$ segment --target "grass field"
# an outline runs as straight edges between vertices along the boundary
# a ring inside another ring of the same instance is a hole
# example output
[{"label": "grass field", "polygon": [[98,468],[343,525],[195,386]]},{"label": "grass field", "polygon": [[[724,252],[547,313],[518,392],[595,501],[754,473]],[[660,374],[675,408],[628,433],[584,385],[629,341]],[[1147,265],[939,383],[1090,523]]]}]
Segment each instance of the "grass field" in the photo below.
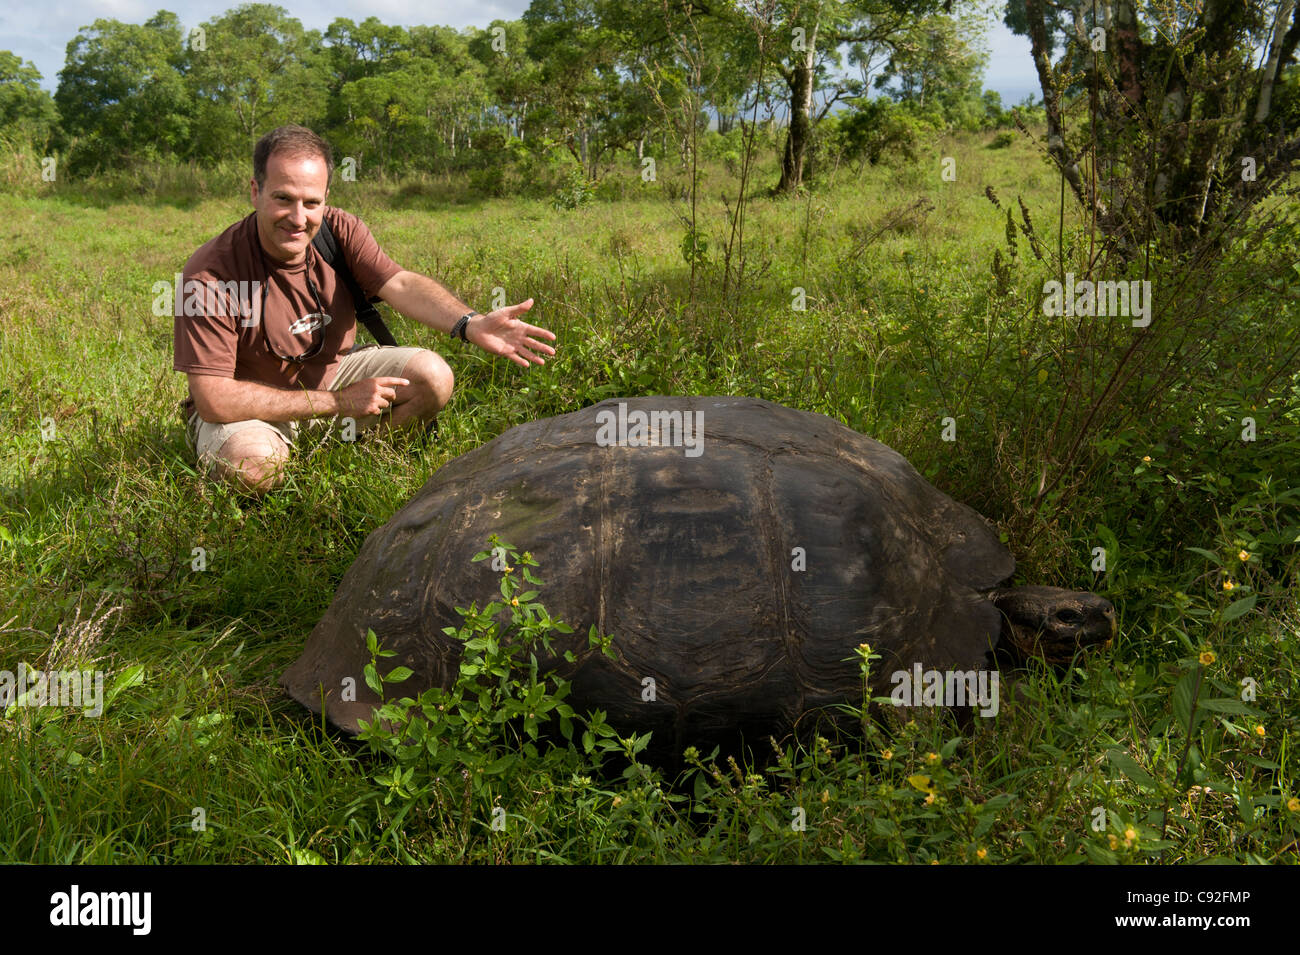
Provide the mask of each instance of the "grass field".
[{"label": "grass field", "polygon": [[[709,241],[693,282],[682,252],[688,176],[663,162],[658,182],[642,183],[631,165],[571,210],[547,198],[458,198],[456,183],[336,184],[330,201],[361,216],[399,264],[437,277],[482,312],[499,286],[509,302],[536,298],[531,320],[559,335],[557,359],[525,371],[400,318],[389,321],[401,342],[439,349],[457,373],[457,392],[429,448],[323,441],[298,451],[286,486],[255,508],[197,477],[176,414],[185,379],[172,370],[172,319],[151,314],[152,283],[172,276],[196,247],[248,212],[246,173],[141,187],[137,198],[89,183],[0,198],[0,671],[102,669],[107,705],[96,719],[59,707],[10,706],[0,717],[0,862],[778,861],[983,862],[1295,862],[1300,855],[1299,662],[1300,402],[1295,207],[1279,206],[1281,227],[1231,238],[1215,261],[1142,260],[1130,277],[1151,279],[1158,307],[1145,337],[1123,319],[1064,321],[1042,315],[1043,281],[1069,269],[1083,275],[1093,243],[1071,208],[1058,226],[1060,188],[1028,141],[992,151],[974,137],[930,144],[917,163],[840,170],[800,199],[748,198],[744,242],[722,279],[736,183],[717,160],[706,164],[696,231]],[[517,424],[617,395],[746,394],[829,415],[903,452],[936,486],[997,522],[1019,563],[1017,581],[1093,589],[1116,603],[1121,627],[1114,646],[1063,671],[1029,670],[1005,685],[999,716],[961,732],[941,712],[883,713],[857,738],[781,744],[768,760],[746,767],[701,755],[677,781],[595,745],[517,755],[504,728],[430,761],[388,742],[356,743],[322,732],[277,686],[362,543],[443,464]],[[956,181],[939,175],[944,155],[956,157]],[[441,772],[457,761],[488,776]]]}]

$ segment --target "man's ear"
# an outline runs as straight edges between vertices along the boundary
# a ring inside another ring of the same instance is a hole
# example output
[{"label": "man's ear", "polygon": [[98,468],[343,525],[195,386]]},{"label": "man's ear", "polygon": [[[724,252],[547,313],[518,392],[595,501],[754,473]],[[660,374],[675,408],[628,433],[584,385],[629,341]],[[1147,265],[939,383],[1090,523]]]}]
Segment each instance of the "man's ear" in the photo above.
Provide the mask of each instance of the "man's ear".
[{"label": "man's ear", "polygon": [[259,192],[256,179],[251,177],[250,182],[250,202],[254,205],[256,205]]}]

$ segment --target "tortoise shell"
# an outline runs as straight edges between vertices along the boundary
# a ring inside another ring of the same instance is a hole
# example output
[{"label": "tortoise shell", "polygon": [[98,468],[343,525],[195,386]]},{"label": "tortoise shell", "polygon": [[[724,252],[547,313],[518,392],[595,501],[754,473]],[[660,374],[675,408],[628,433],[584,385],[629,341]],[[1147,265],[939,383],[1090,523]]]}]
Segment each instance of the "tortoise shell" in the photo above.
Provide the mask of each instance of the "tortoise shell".
[{"label": "tortoise shell", "polygon": [[[856,646],[867,642],[884,657],[873,668],[873,692],[887,691],[892,670],[979,668],[999,636],[1002,618],[987,593],[1014,573],[1014,560],[983,517],[932,487],[899,453],[827,417],[743,397],[645,397],[609,400],[573,413],[520,425],[440,468],[408,504],[368,537],[300,657],[281,678],[291,697],[352,733],[379,702],[362,680],[368,627],[395,653],[382,667],[409,666],[415,674],[395,688],[400,696],[455,682],[462,644],[442,630],[463,623],[455,608],[499,598],[499,578],[488,561],[470,562],[494,533],[539,561],[540,603],[575,632],[554,642],[555,658],[540,661],[573,682],[569,702],[581,712],[601,708],[621,731],[652,731],[659,747],[782,736],[807,712],[863,698]],[[572,665],[562,659],[563,650],[586,651],[591,626],[612,637],[614,657],[586,652]],[[344,679],[350,676],[356,700],[343,700]],[[654,680],[654,700],[644,699],[645,678]]]}]

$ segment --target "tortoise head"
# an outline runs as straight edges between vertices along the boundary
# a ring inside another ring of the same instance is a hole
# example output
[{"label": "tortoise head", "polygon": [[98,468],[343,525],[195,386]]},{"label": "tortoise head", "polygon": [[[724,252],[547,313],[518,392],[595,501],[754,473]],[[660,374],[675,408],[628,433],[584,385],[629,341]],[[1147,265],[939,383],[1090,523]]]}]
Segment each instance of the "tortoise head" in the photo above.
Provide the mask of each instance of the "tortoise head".
[{"label": "tortoise head", "polygon": [[1037,657],[1050,665],[1068,665],[1077,652],[1099,645],[1108,645],[1115,634],[1117,625],[1114,607],[1108,600],[1093,593],[1040,586],[1024,586],[996,590],[990,596],[1004,618],[998,649],[1008,651],[1022,661]]}]

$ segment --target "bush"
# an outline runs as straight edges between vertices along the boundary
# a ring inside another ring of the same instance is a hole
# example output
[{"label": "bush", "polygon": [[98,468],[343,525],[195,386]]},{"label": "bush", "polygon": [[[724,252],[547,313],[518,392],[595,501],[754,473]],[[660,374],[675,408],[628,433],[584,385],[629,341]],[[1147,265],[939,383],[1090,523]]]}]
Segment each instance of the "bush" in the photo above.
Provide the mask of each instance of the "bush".
[{"label": "bush", "polygon": [[591,182],[580,169],[572,168],[561,185],[552,196],[552,206],[557,210],[573,210],[588,203],[594,198],[596,190],[595,183]]},{"label": "bush", "polygon": [[876,164],[887,154],[898,153],[909,162],[916,160],[916,149],[920,136],[937,128],[930,117],[920,117],[911,110],[882,98],[872,100],[856,100],[854,111],[839,119],[827,138],[831,148],[838,151],[843,161],[860,164],[867,163]]}]

